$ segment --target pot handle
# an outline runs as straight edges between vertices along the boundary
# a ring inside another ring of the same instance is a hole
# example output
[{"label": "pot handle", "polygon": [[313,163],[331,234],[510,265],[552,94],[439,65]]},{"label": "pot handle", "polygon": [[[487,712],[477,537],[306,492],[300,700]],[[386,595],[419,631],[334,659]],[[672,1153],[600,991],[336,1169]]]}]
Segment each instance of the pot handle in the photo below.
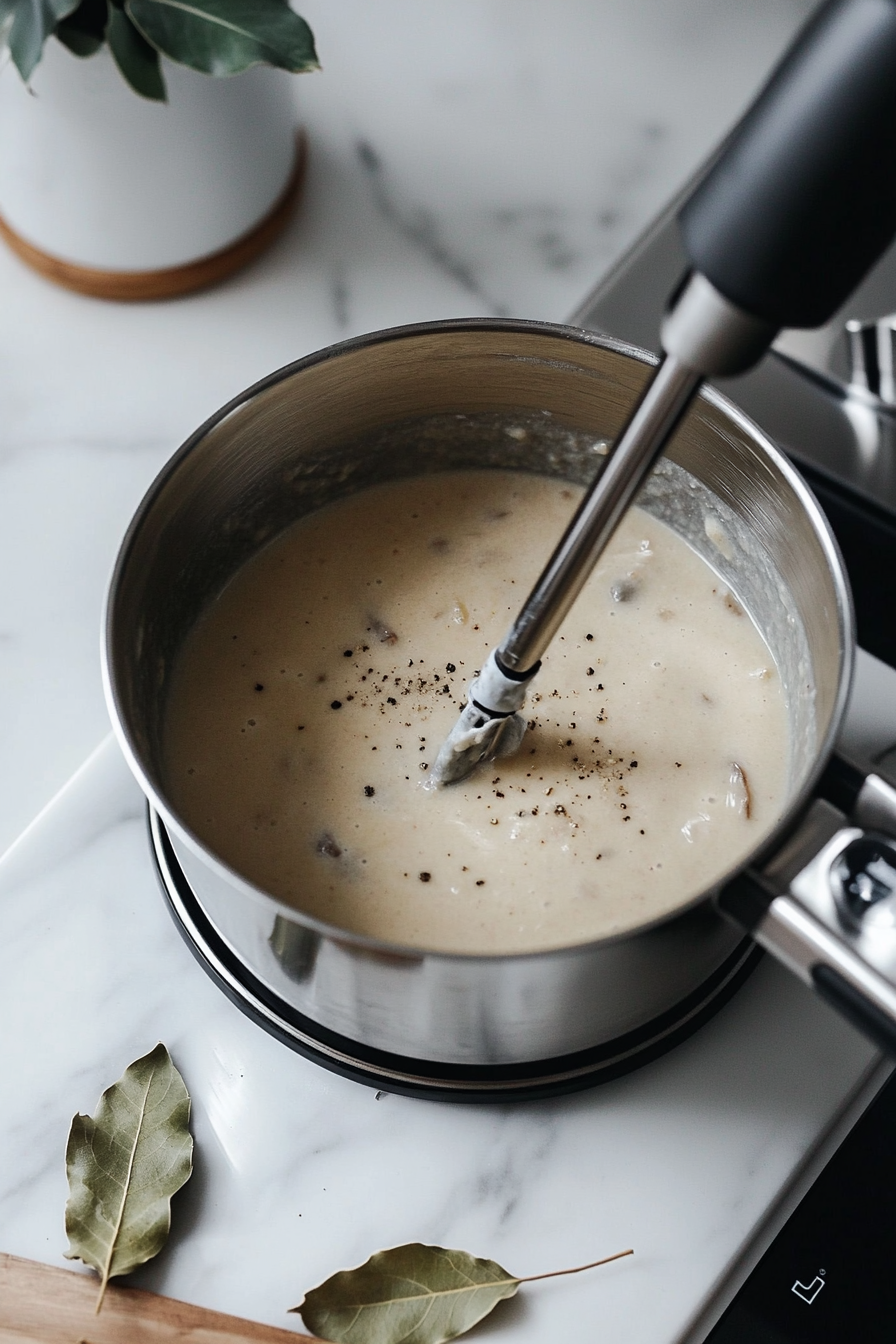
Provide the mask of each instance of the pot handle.
[{"label": "pot handle", "polygon": [[716,899],[719,908],[888,1054],[896,1058],[896,788],[876,774],[867,774],[841,756],[833,756],[821,778],[814,801],[777,852],[758,869],[748,869],[725,886]]}]

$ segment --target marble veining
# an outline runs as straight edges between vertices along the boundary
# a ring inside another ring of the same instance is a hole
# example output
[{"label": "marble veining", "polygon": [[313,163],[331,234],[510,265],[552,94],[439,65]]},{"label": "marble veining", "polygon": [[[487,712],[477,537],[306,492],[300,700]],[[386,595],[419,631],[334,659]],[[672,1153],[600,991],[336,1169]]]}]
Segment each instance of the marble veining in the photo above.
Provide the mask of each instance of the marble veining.
[{"label": "marble veining", "polygon": [[488,293],[468,262],[453,253],[440,234],[437,217],[424,207],[406,208],[397,198],[380,155],[367,140],[359,140],[355,147],[357,160],[368,179],[373,203],[384,220],[405,240],[420,251],[435,268],[464,291],[478,304],[484,305],[486,312],[498,316],[509,316],[506,306],[494,296]]}]

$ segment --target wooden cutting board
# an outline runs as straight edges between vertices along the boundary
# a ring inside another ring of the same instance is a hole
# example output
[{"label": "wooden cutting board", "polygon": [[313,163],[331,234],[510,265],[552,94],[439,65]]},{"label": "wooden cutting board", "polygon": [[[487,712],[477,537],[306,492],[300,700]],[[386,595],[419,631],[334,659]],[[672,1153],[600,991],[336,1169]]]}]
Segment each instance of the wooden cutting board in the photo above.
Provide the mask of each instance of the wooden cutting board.
[{"label": "wooden cutting board", "polygon": [[0,1344],[301,1344],[311,1336],[262,1324],[163,1297],[147,1291],[109,1285],[99,1317],[94,1314],[98,1281],[95,1277],[0,1253]]}]

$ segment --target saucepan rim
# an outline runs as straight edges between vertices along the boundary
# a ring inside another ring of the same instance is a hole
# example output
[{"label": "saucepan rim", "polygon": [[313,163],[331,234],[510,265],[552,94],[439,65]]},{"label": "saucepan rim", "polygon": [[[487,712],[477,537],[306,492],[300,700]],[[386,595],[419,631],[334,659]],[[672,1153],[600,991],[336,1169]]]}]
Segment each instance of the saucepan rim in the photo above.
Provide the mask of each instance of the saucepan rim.
[{"label": "saucepan rim", "polygon": [[584,942],[520,952],[480,953],[440,951],[376,938],[332,925],[278,899],[227,864],[185,823],[147,775],[118,691],[114,649],[117,599],[134,545],[164,488],[206,436],[265,391],[311,367],[372,346],[437,333],[480,331],[527,333],[602,348],[649,366],[658,364],[657,355],[628,342],[571,325],[523,319],[485,317],[409,324],[367,333],[317,350],[272,372],[233,398],[191,434],[160,470],[135,511],[121,543],[107,590],[103,616],[101,657],[103,687],[116,738],[149,804],[205,865],[234,888],[237,893],[330,940],[356,947],[359,951],[400,957],[410,962],[429,960],[471,964],[525,962],[547,958],[575,958],[652,931],[698,908],[747,867],[764,863],[782,843],[807,805],[832,752],[848,702],[855,656],[855,628],[853,600],[842,557],[826,516],[800,473],[768,435],[730,399],[712,386],[703,386],[698,400],[718,410],[772,460],[806,514],[827,561],[835,592],[839,627],[839,665],[836,694],[827,725],[813,763],[776,824],[752,851],[714,883],[669,911],[619,932]]}]

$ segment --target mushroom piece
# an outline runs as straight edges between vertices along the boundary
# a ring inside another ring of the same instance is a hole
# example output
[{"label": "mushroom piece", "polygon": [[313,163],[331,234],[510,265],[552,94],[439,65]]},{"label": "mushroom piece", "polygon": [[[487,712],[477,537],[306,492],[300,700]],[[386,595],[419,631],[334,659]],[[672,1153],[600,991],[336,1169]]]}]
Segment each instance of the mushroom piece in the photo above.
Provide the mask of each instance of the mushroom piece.
[{"label": "mushroom piece", "polygon": [[746,819],[750,819],[752,808],[752,798],[749,784],[745,770],[737,762],[731,762],[728,787],[726,798],[726,806],[735,810]]}]

